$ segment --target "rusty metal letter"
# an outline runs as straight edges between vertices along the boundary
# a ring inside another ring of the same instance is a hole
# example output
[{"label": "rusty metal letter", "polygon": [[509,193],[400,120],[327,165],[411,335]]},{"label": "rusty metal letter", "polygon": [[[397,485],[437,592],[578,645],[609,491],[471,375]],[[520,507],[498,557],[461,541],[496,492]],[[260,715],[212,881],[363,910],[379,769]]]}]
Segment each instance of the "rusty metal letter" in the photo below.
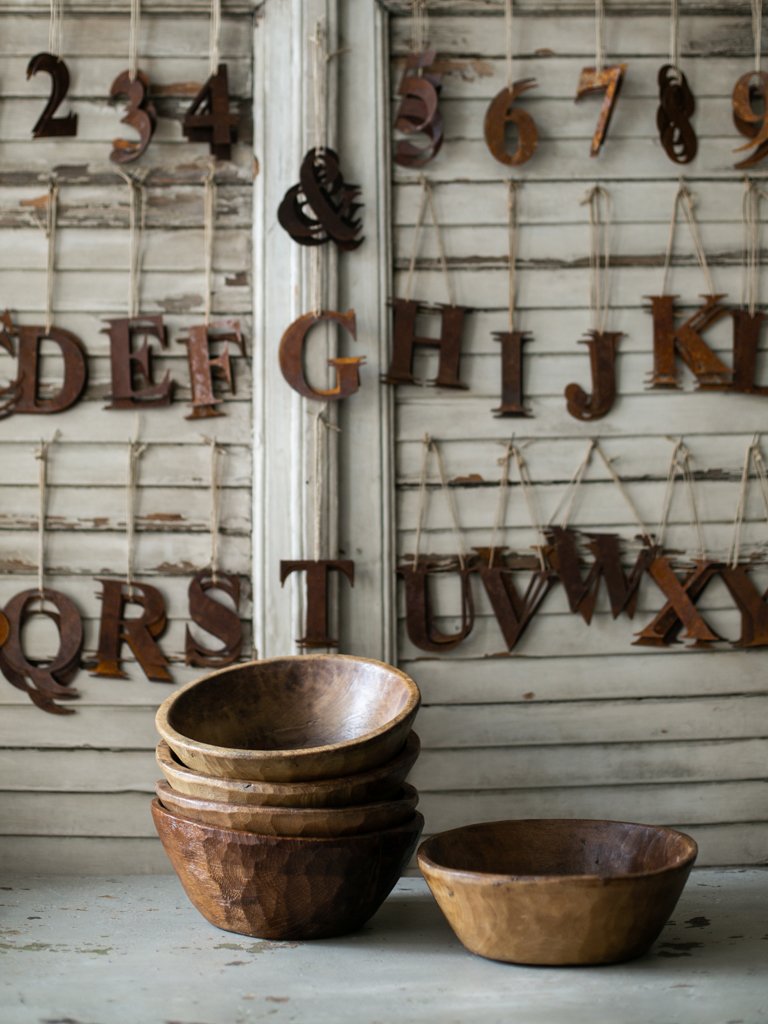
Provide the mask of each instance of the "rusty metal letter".
[{"label": "rusty metal letter", "polygon": [[[188,625],[185,634],[185,660],[188,665],[216,668],[232,664],[240,657],[243,641],[242,623],[238,614],[240,595],[240,580],[236,575],[217,573],[215,579],[209,570],[195,574],[190,583],[188,592],[190,617],[202,629],[222,642],[222,647],[215,649],[208,648],[195,638]],[[207,591],[218,590],[228,595],[234,606],[234,610],[209,596]]]},{"label": "rusty metal letter", "polygon": [[[102,586],[102,610],[96,666],[91,674],[113,678],[128,678],[121,668],[121,650],[123,643],[127,643],[147,677],[152,681],[173,682],[168,667],[168,662],[156,641],[165,630],[167,623],[165,604],[162,594],[153,586],[133,582],[131,592],[122,580],[96,579]],[[144,609],[140,617],[126,617],[125,610],[130,603]]]},{"label": "rusty metal letter", "polygon": [[[474,605],[470,582],[472,567],[467,565],[463,568],[456,562],[447,567],[426,559],[419,559],[417,565],[410,561],[396,568],[397,575],[403,579],[405,586],[405,606],[407,635],[413,644],[423,650],[439,653],[444,653],[454,649],[468,636],[474,626]],[[455,634],[447,634],[439,631],[435,624],[430,592],[430,579],[447,572],[459,576],[461,595],[461,625]]]},{"label": "rusty metal letter", "polygon": [[344,313],[333,311],[324,311],[318,314],[307,313],[295,320],[284,332],[279,347],[279,363],[283,376],[292,388],[306,398],[317,400],[340,400],[354,394],[360,387],[359,366],[365,362],[364,357],[340,357],[329,359],[327,364],[336,370],[336,383],[332,389],[318,389],[311,386],[306,379],[303,366],[303,352],[308,333],[316,324],[329,321],[338,324],[356,340],[356,322],[354,309]]},{"label": "rusty metal letter", "polygon": [[712,351],[701,336],[702,332],[728,314],[729,310],[719,301],[726,296],[722,295],[704,296],[705,304],[681,324],[675,325],[675,295],[649,296],[653,321],[654,367],[650,383],[653,388],[679,388],[676,358],[678,354],[695,376],[701,386],[721,390],[731,388],[732,372]]},{"label": "rusty metal letter", "polygon": [[[132,318],[122,318],[105,321],[109,326],[101,331],[109,335],[112,391],[107,409],[125,409],[169,405],[174,387],[168,371],[161,382],[155,384],[152,377],[151,351],[146,340],[136,352],[132,350],[133,337],[154,337],[158,339],[162,348],[168,347],[162,314]],[[136,378],[142,378],[147,382],[145,387],[137,389]]]},{"label": "rusty metal letter", "polygon": [[[42,326],[23,325],[17,328],[18,340],[18,396],[14,405],[14,412],[28,414],[52,414],[61,412],[73,406],[81,397],[87,384],[87,363],[85,347],[77,336],[61,328],[53,327],[48,331]],[[45,340],[58,345],[63,361],[63,377],[61,387],[53,396],[46,398],[39,397],[40,347]]]},{"label": "rusty metal letter", "polygon": [[465,389],[469,387],[459,380],[459,370],[461,351],[461,337],[465,315],[473,310],[467,307],[444,305],[437,306],[441,319],[440,336],[436,338],[416,336],[416,322],[419,304],[416,300],[397,299],[391,300],[394,314],[392,355],[389,368],[381,381],[391,384],[412,384],[417,383],[413,375],[413,359],[415,346],[439,349],[438,375],[431,383],[439,387]]},{"label": "rusty metal letter", "polygon": [[565,395],[568,412],[574,417],[583,421],[590,421],[604,417],[612,408],[616,395],[616,352],[619,341],[624,336],[622,332],[604,332],[593,330],[588,332],[589,337],[580,342],[588,346],[592,381],[592,392],[589,396],[580,385],[573,383],[566,386]]},{"label": "rusty metal letter", "polygon": [[501,405],[492,410],[496,417],[526,417],[531,415],[524,405],[523,390],[523,345],[533,340],[530,333],[518,331],[493,332],[493,337],[501,343],[502,382]]},{"label": "rusty metal letter", "polygon": [[[490,601],[495,616],[508,650],[512,651],[519,641],[555,582],[555,576],[550,570],[542,570],[538,557],[515,554],[506,554],[503,549],[495,551],[491,566],[491,548],[474,548],[480,558],[473,569],[479,576]],[[516,575],[521,572],[530,573],[525,591],[521,595],[516,583]]]},{"label": "rusty metal letter", "polygon": [[[244,341],[238,320],[225,321],[198,325],[188,328],[189,336],[178,340],[187,346],[187,351],[192,397],[192,410],[185,418],[189,420],[216,417],[224,414],[215,407],[223,401],[215,396],[213,384],[214,372],[225,381],[234,394],[235,390],[228,341],[238,345],[244,355]],[[225,342],[219,356],[210,356],[209,341]]]},{"label": "rusty metal letter", "polygon": [[339,641],[329,636],[327,583],[330,572],[334,571],[344,575],[354,587],[354,562],[350,560],[303,560],[299,561],[280,561],[280,581],[282,585],[292,572],[303,571],[306,575],[306,612],[305,635],[296,641],[300,646],[313,648],[338,647]]},{"label": "rusty metal letter", "polygon": [[695,607],[695,603],[701,595],[709,582],[723,569],[721,563],[696,561],[694,568],[684,574],[682,581],[677,577],[666,555],[657,555],[650,564],[648,571],[667,599],[667,603],[648,625],[639,633],[634,645],[657,646],[667,646],[675,642],[680,629],[685,626],[685,637],[695,642],[689,646],[705,648],[721,638],[710,629]]},{"label": "rusty metal letter", "polygon": [[733,321],[733,379],[732,390],[743,393],[764,395],[768,393],[768,387],[757,385],[755,381],[757,373],[757,359],[761,328],[768,316],[765,312],[757,311],[752,315],[748,309],[730,309],[730,314]]},{"label": "rusty metal letter", "polygon": [[757,590],[749,574],[747,565],[740,565],[723,567],[720,574],[741,614],[741,634],[739,640],[733,643],[734,648],[768,647],[768,591],[762,594]]}]

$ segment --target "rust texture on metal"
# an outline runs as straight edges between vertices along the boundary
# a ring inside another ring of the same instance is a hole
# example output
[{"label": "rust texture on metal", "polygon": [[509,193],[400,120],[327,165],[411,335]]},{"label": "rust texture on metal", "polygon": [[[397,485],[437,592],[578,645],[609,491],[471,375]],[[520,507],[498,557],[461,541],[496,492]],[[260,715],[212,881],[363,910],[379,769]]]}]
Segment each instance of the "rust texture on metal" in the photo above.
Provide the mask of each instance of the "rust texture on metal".
[{"label": "rust texture on metal", "polygon": [[365,361],[364,357],[339,357],[328,359],[328,365],[335,370],[335,385],[330,389],[313,388],[306,379],[303,356],[307,335],[316,324],[324,322],[336,323],[356,340],[356,321],[354,309],[343,313],[336,311],[323,311],[317,314],[307,313],[296,319],[285,331],[279,344],[279,365],[284,378],[293,389],[306,398],[322,401],[343,399],[357,392],[360,386],[359,368]]},{"label": "rust texture on metal", "polygon": [[157,126],[157,113],[154,104],[148,99],[149,83],[145,72],[138,71],[135,78],[131,79],[129,71],[125,70],[118,75],[113,82],[110,91],[110,98],[113,103],[123,97],[127,98],[128,104],[121,123],[128,125],[138,133],[139,140],[129,140],[121,138],[114,139],[110,158],[113,162],[123,164],[137,160],[146,150]]},{"label": "rust texture on metal", "polygon": [[720,574],[741,615],[741,630],[739,640],[733,643],[733,647],[744,648],[768,647],[768,591],[761,593],[754,584],[749,571],[751,567],[749,564],[738,564],[734,566],[726,566],[722,568]]},{"label": "rust texture on metal", "polygon": [[[234,319],[187,327],[188,337],[178,339],[180,343],[186,345],[192,397],[191,402],[192,410],[185,418],[189,420],[217,417],[224,414],[216,407],[223,403],[214,390],[214,377],[225,382],[234,395],[235,389],[229,345],[230,341],[241,349],[241,354],[245,355],[245,344],[239,321]],[[210,342],[223,343],[220,352],[213,357],[210,352]]]},{"label": "rust texture on metal", "polygon": [[715,354],[702,338],[702,332],[728,314],[729,309],[719,301],[726,295],[703,296],[704,304],[680,324],[676,324],[675,309],[675,295],[649,296],[653,321],[653,370],[649,385],[654,388],[679,388],[677,361],[678,355],[696,377],[700,386],[705,386],[730,389],[732,382],[733,373]]},{"label": "rust texture on metal", "polygon": [[293,572],[304,572],[306,580],[306,606],[305,635],[295,641],[303,648],[326,648],[339,646],[339,640],[331,637],[328,619],[329,606],[328,593],[328,580],[331,572],[335,572],[346,577],[350,585],[354,587],[354,562],[350,560],[282,560],[280,564],[280,578],[281,586]]},{"label": "rust texture on metal", "polygon": [[594,157],[598,155],[606,139],[611,120],[620,91],[627,65],[623,63],[604,67],[598,71],[594,66],[582,69],[577,88],[576,101],[589,94],[605,91],[605,95],[601,107],[597,125],[591,142],[590,155]]},{"label": "rust texture on metal", "polygon": [[624,567],[621,538],[615,534],[583,534],[584,545],[594,558],[584,574],[580,549],[582,535],[574,529],[552,526],[547,529],[546,559],[556,577],[563,585],[571,612],[579,613],[588,626],[591,622],[595,609],[601,581],[605,582],[611,613],[614,619],[624,613],[630,620],[635,614],[641,580],[658,554],[658,548],[649,544],[643,544],[628,575]]},{"label": "rust texture on metal", "polygon": [[[53,326],[47,331],[43,325],[22,325],[15,328],[18,339],[18,392],[12,412],[23,414],[53,414],[63,412],[78,402],[86,388],[88,376],[87,353],[81,340],[70,331]],[[40,397],[41,346],[43,342],[53,342],[58,348],[61,356],[62,378],[58,391],[46,398]]]},{"label": "rust texture on metal", "polygon": [[[406,630],[410,641],[422,650],[438,653],[446,653],[458,646],[470,633],[474,624],[474,604],[470,579],[473,569],[472,563],[466,561],[463,567],[457,560],[437,560],[421,557],[416,563],[409,561],[398,567],[395,572],[404,581]],[[437,626],[431,596],[431,581],[438,574],[458,577],[460,588],[460,612],[461,624],[455,633],[449,634],[441,632]]]},{"label": "rust texture on metal", "polygon": [[228,161],[231,157],[231,146],[238,141],[239,115],[230,111],[227,64],[219,63],[215,74],[209,77],[197,94],[185,115],[182,125],[182,132],[189,141],[209,143],[211,154],[217,159]]},{"label": "rust texture on metal", "polygon": [[[432,69],[437,54],[434,49],[409,54],[406,59],[405,68],[398,92],[403,97],[396,113],[394,123],[394,129],[410,137],[396,141],[393,160],[403,167],[422,167],[437,155],[443,142],[443,119],[439,109],[439,96],[443,77]],[[426,135],[426,143],[419,146],[410,140],[413,135]]]},{"label": "rust texture on metal", "polygon": [[617,388],[616,375],[616,355],[619,342],[624,336],[622,332],[610,332],[591,330],[581,343],[588,346],[589,351],[592,386],[591,394],[587,394],[579,384],[573,383],[567,385],[564,392],[568,411],[570,415],[582,421],[590,421],[602,418],[610,412],[615,401]]},{"label": "rust texture on metal", "polygon": [[678,164],[686,164],[692,161],[696,155],[698,146],[696,133],[690,120],[695,112],[695,99],[684,73],[672,64],[664,64],[658,72],[659,98],[656,121],[661,143],[670,160]]},{"label": "rust texture on metal", "polygon": [[708,625],[697,610],[695,604],[711,580],[721,572],[723,564],[710,561],[696,561],[693,568],[684,572],[683,579],[679,579],[666,555],[660,553],[650,563],[647,571],[667,599],[664,606],[647,626],[637,634],[635,645],[660,647],[674,644],[680,631],[685,626],[685,638],[694,641],[690,646],[709,650],[711,644],[721,639]]},{"label": "rust texture on metal", "polygon": [[[556,581],[555,575],[548,567],[543,569],[537,557],[507,552],[506,548],[474,548],[477,558],[472,569],[480,578],[509,652],[515,648],[547,595]],[[528,578],[523,591],[518,586],[518,579],[524,575]]]},{"label": "rust texture on metal", "polygon": [[758,368],[758,351],[762,326],[768,319],[768,314],[758,310],[753,313],[744,308],[731,308],[729,312],[733,321],[733,357],[732,390],[743,393],[763,395],[768,394],[768,387],[756,383]]},{"label": "rust texture on metal", "polygon": [[[19,397],[21,386],[21,380],[17,370],[16,376],[0,387],[0,420],[13,414],[16,403]],[[12,357],[16,354],[13,340],[18,334],[9,311],[5,310],[0,316],[0,348]]]},{"label": "rust texture on metal", "polygon": [[[164,598],[158,589],[148,584],[133,582],[130,588],[124,581],[109,579],[96,579],[102,585],[102,610],[96,664],[92,671],[94,675],[112,678],[127,678],[121,667],[121,655],[123,644],[127,643],[146,676],[152,681],[163,682],[173,682],[166,658],[156,641],[166,629],[167,619]],[[126,609],[129,604],[142,608],[141,616],[127,616]]]},{"label": "rust texture on metal", "polygon": [[32,130],[33,138],[77,136],[78,115],[71,112],[65,116],[53,117],[56,111],[65,98],[69,89],[70,77],[66,63],[59,57],[47,52],[41,52],[32,57],[27,65],[26,76],[28,80],[41,71],[49,75],[51,79],[51,92],[46,105]]},{"label": "rust texture on metal", "polygon": [[[57,704],[55,698],[62,700],[76,699],[80,694],[70,684],[79,667],[84,638],[82,619],[74,603],[63,593],[45,588],[41,590],[31,589],[15,595],[5,606],[4,615],[7,632],[5,641],[0,649],[0,669],[11,684],[26,693],[34,703],[44,711],[55,714],[72,714],[72,709]],[[44,616],[52,621],[58,633],[59,645],[53,657],[47,662],[37,657],[28,659],[23,647],[24,627],[35,614]]]},{"label": "rust texture on metal", "polygon": [[738,131],[749,140],[733,151],[737,153],[753,148],[753,151],[749,156],[734,165],[738,169],[746,169],[763,161],[768,153],[768,72],[752,71],[740,77],[735,84],[732,96],[733,118],[734,124]]},{"label": "rust texture on metal", "polygon": [[[387,372],[382,378],[382,382],[390,384],[411,384],[418,383],[413,375],[414,349],[419,346],[439,350],[438,376],[429,383],[439,387],[464,389],[468,387],[459,377],[463,325],[465,316],[472,311],[469,307],[445,305],[421,307],[418,301],[398,298],[391,301],[393,312],[393,336],[391,361]],[[417,336],[417,317],[422,311],[430,313],[437,312],[440,316],[440,333],[438,337]]]},{"label": "rust texture on metal", "polygon": [[[168,347],[162,314],[130,318],[121,318],[105,321],[109,326],[101,331],[109,335],[110,343],[111,389],[109,409],[125,409],[164,406],[171,402],[173,387],[169,371],[158,384],[153,381],[152,366],[152,353],[146,338],[151,337],[157,338],[162,348]],[[145,339],[142,345],[134,351],[131,344],[137,336]],[[139,387],[137,381],[142,378],[146,382],[144,387]]]},{"label": "rust texture on metal", "polygon": [[278,208],[278,221],[295,242],[309,246],[320,245],[332,240],[341,250],[355,250],[364,240],[360,235],[363,221],[356,215],[363,205],[357,202],[360,193],[359,186],[345,182],[340,170],[338,156],[331,148],[313,149],[305,155],[301,166],[299,183],[288,190]]},{"label": "rust texture on metal", "polygon": [[496,417],[527,417],[531,415],[530,411],[525,407],[523,391],[523,346],[533,340],[531,333],[516,331],[493,332],[493,336],[501,345],[501,392],[500,405],[492,410]]},{"label": "rust texture on metal", "polygon": [[[534,120],[528,112],[515,105],[515,101],[525,92],[536,87],[537,83],[532,77],[514,82],[512,88],[502,89],[492,100],[485,115],[484,126],[485,141],[491,153],[496,160],[508,166],[518,166],[530,160],[536,150],[538,143],[538,131]],[[514,125],[517,132],[516,148],[511,152],[507,148],[507,125]]]},{"label": "rust texture on metal", "polygon": [[[201,667],[218,668],[234,663],[241,655],[243,643],[243,628],[238,612],[241,588],[239,576],[220,573],[214,575],[208,570],[197,573],[190,582],[188,593],[190,617],[197,626],[221,642],[221,646],[214,648],[206,647],[187,625],[185,635],[185,664]],[[228,606],[214,599],[211,592],[219,591],[228,597],[233,607]]]}]

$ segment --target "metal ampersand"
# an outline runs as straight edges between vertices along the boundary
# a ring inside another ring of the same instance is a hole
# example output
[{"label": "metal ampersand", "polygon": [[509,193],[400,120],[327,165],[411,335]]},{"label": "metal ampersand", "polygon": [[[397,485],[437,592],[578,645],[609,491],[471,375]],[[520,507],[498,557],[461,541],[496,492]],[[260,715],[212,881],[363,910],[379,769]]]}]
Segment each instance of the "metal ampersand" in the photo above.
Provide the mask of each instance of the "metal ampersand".
[{"label": "metal ampersand", "polygon": [[363,222],[356,216],[362,205],[356,201],[360,194],[359,186],[345,182],[340,170],[338,156],[331,148],[313,148],[308,151],[302,162],[299,183],[287,191],[278,209],[278,221],[295,242],[309,246],[321,245],[332,239],[340,249],[349,251],[355,249],[364,241],[359,235]]},{"label": "metal ampersand", "polygon": [[696,133],[690,120],[695,111],[695,99],[687,81],[685,74],[672,64],[665,64],[660,69],[658,74],[659,96],[660,104],[657,112],[656,121],[661,143],[669,158],[675,163],[684,164],[691,162],[696,155],[698,143]]}]

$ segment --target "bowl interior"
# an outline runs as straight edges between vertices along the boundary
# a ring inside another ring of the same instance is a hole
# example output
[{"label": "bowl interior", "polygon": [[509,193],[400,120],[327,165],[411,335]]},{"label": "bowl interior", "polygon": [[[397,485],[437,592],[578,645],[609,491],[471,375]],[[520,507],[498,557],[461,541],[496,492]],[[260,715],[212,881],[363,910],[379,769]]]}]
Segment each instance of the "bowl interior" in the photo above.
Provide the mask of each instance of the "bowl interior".
[{"label": "bowl interior", "polygon": [[453,871],[512,876],[590,876],[609,877],[651,873],[680,865],[695,856],[697,846],[691,838],[672,829],[622,822],[555,819],[490,822],[473,825],[436,835],[423,844],[423,855],[437,867]]},{"label": "bowl interior", "polygon": [[204,678],[178,694],[168,710],[168,724],[179,733],[192,740],[215,746],[253,750],[297,750],[345,743],[383,728],[416,705],[419,696],[415,686],[404,674],[383,664],[353,658],[310,656],[263,661],[235,667]]}]

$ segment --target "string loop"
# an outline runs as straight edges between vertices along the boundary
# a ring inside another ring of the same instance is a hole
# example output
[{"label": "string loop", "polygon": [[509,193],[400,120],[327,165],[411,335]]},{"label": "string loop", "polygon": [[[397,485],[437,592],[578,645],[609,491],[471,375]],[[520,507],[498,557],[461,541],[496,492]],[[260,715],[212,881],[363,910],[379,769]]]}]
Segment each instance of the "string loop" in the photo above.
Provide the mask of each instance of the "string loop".
[{"label": "string loop", "polygon": [[216,584],[218,580],[218,555],[221,500],[221,488],[219,462],[220,457],[227,454],[226,449],[213,438],[205,437],[203,439],[210,447],[210,518],[209,522],[211,546],[210,569],[212,584]]},{"label": "string loop", "polygon": [[762,30],[762,9],[763,5],[762,0],[751,0],[752,28],[755,58],[755,72],[760,74],[761,68]]},{"label": "string loop", "polygon": [[210,76],[214,76],[217,72],[220,59],[221,12],[221,0],[211,0],[210,28],[209,33],[209,72]]},{"label": "string loop", "polygon": [[513,0],[505,0],[505,28],[507,88],[511,91],[514,84],[514,74],[513,53],[514,43]]},{"label": "string loop", "polygon": [[749,312],[751,316],[755,315],[759,296],[760,202],[764,194],[755,181],[745,177],[745,187],[742,199],[742,213],[744,232],[744,273],[742,283],[742,304]]},{"label": "string loop", "polygon": [[206,326],[210,323],[212,312],[213,290],[213,257],[216,201],[215,161],[211,158],[204,182],[204,248],[205,270],[204,313]]},{"label": "string loop", "polygon": [[126,491],[126,537],[127,553],[126,584],[129,598],[134,596],[134,566],[135,554],[134,550],[136,494],[138,478],[138,469],[141,456],[146,449],[146,445],[139,442],[136,435],[129,443],[127,480]]},{"label": "string loop", "polygon": [[701,238],[695,214],[693,197],[682,177],[675,196],[670,222],[667,246],[665,256],[662,294],[667,295],[677,222],[678,208],[681,204],[686,219],[696,255],[705,280],[705,286],[708,295],[714,295],[714,284]]},{"label": "string loop", "polygon": [[455,295],[447,262],[447,257],[440,225],[437,217],[432,188],[426,176],[422,174],[420,180],[422,190],[419,209],[414,230],[414,234],[405,287],[405,301],[411,301],[420,238],[427,206],[429,206],[430,214],[435,232],[448,303],[452,307],[456,306]]},{"label": "string loop", "polygon": [[428,34],[429,20],[427,6],[427,0],[411,0],[411,52],[416,53],[421,53],[426,49],[428,38]]},{"label": "string loop", "polygon": [[680,473],[685,484],[689,507],[690,524],[695,530],[697,538],[697,559],[704,561],[706,557],[706,551],[701,520],[699,515],[695,492],[695,483],[693,471],[691,467],[691,453],[680,437],[676,442],[671,456],[661,514],[659,524],[656,533],[657,544],[662,547],[671,508],[675,481]]},{"label": "string loop", "polygon": [[146,194],[145,181],[147,169],[140,169],[133,175],[119,167],[115,167],[116,171],[129,186],[130,202],[129,229],[129,284],[128,307],[129,317],[134,318],[140,314],[140,292],[143,255],[143,237],[146,225]]},{"label": "string loop", "polygon": [[427,482],[428,467],[430,456],[434,454],[438,469],[438,473],[441,485],[452,522],[452,526],[460,568],[464,570],[466,566],[466,552],[459,523],[458,513],[453,492],[448,482],[442,453],[438,444],[429,434],[425,434],[423,440],[423,453],[419,487],[419,508],[418,512],[413,565],[417,567],[420,555],[421,537],[424,527],[428,497]]},{"label": "string loop", "polygon": [[47,512],[47,490],[48,486],[47,473],[49,450],[59,437],[59,431],[55,430],[50,440],[46,441],[41,439],[39,447],[35,451],[35,458],[39,461],[38,474],[39,504],[38,529],[38,591],[41,605],[44,599],[45,557],[45,528]]},{"label": "string loop", "polygon": [[599,73],[603,70],[605,57],[604,36],[604,0],[595,0],[595,69]]},{"label": "string loop", "polygon": [[63,52],[63,0],[50,0],[50,10],[48,40],[48,52],[60,60]]},{"label": "string loop", "polygon": [[326,446],[327,432],[332,430],[340,434],[340,428],[326,419],[327,405],[325,403],[315,415],[314,429],[314,497],[313,544],[315,562],[320,560],[323,546],[323,528],[326,484],[325,480],[327,456]]},{"label": "string loop", "polygon": [[128,68],[130,81],[134,81],[138,73],[138,60],[139,42],[141,26],[141,0],[131,0],[130,13],[129,48]]},{"label": "string loop", "polygon": [[514,179],[510,179],[507,188],[508,224],[508,303],[509,329],[510,333],[514,331],[517,284],[516,280],[519,230],[518,199],[519,185]]},{"label": "string loop", "polygon": [[669,63],[677,69],[679,69],[681,56],[680,51],[679,24],[679,0],[671,0],[670,25],[670,52]]},{"label": "string loop", "polygon": [[589,210],[590,236],[590,304],[594,331],[601,333],[605,330],[610,299],[609,286],[610,260],[610,234],[612,214],[612,202],[610,194],[603,186],[595,185],[586,195],[581,205],[587,205]]}]

